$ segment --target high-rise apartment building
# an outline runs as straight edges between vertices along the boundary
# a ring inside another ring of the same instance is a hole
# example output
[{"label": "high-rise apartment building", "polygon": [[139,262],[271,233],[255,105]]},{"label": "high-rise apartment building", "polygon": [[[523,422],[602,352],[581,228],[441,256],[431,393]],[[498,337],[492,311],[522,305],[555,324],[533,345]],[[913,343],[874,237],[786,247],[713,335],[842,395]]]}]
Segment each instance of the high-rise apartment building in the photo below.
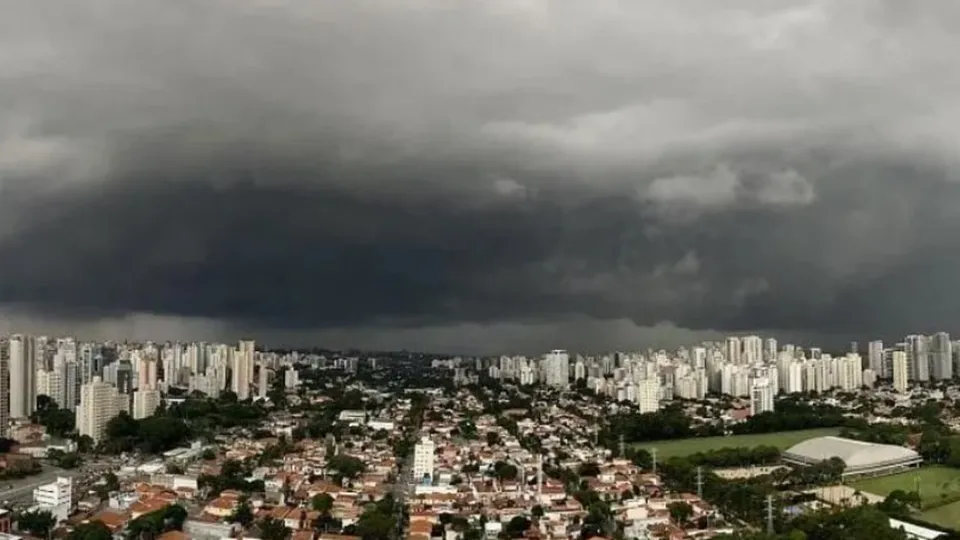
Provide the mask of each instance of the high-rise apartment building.
[{"label": "high-rise apartment building", "polygon": [[244,400],[250,398],[250,386],[253,380],[254,363],[255,355],[255,341],[240,341],[238,349],[234,351],[231,369],[231,390],[237,395],[239,400]]},{"label": "high-rise apartment building", "polygon": [[434,476],[435,454],[435,443],[428,437],[424,435],[414,448],[413,478],[416,483],[429,483],[433,481]]},{"label": "high-rise apartment building", "polygon": [[937,380],[950,380],[953,376],[952,345],[949,334],[945,332],[938,332],[931,337],[930,342],[930,370],[932,377]]},{"label": "high-rise apartment building", "polygon": [[9,360],[8,364],[9,374],[9,391],[10,419],[26,418],[32,415],[36,408],[36,397],[35,374],[37,367],[36,342],[32,337],[21,335],[12,335],[9,341]]},{"label": "high-rise apartment building", "polygon": [[299,384],[299,376],[298,372],[295,367],[291,365],[287,367],[284,373],[284,385],[286,389],[292,389],[296,388]]},{"label": "high-rise apartment building", "polygon": [[567,388],[569,384],[569,373],[570,365],[568,351],[556,349],[545,355],[543,363],[543,371],[546,384],[553,387],[560,388]]},{"label": "high-rise apartment building", "polygon": [[726,346],[725,355],[726,361],[732,364],[741,364],[741,345],[739,337],[728,337],[726,340]]},{"label": "high-rise apartment building", "polygon": [[638,382],[637,387],[637,395],[636,400],[640,414],[651,413],[657,412],[660,407],[660,387],[658,378],[649,378]]},{"label": "high-rise apartment building", "polygon": [[764,342],[764,362],[773,362],[777,360],[778,354],[778,344],[776,338],[767,338]]},{"label": "high-rise apartment building", "polygon": [[768,378],[764,377],[759,377],[751,380],[750,399],[750,408],[751,416],[760,414],[766,412],[772,412],[774,409],[774,393]]},{"label": "high-rise apartment building", "polygon": [[868,343],[868,368],[876,372],[881,377],[886,377],[884,362],[884,349],[882,341],[872,341]]},{"label": "high-rise apartment building", "polygon": [[6,437],[8,434],[10,421],[9,370],[9,340],[0,341],[0,437]]},{"label": "high-rise apartment building", "polygon": [[908,335],[905,340],[905,350],[907,357],[908,368],[910,380],[922,382],[926,382],[930,380],[929,367],[929,349],[927,336],[921,335]]},{"label": "high-rise apartment building", "polygon": [[81,393],[80,404],[76,412],[76,423],[79,434],[91,437],[95,442],[99,442],[105,431],[107,423],[121,412],[128,410],[128,396],[119,393],[115,387],[102,381],[100,377],[95,377],[90,383],[81,387]]},{"label": "high-rise apartment building", "polygon": [[159,406],[161,399],[161,395],[159,390],[151,389],[140,389],[134,392],[133,397],[132,417],[138,420],[152,416]]},{"label": "high-rise apartment building", "polygon": [[258,398],[264,401],[267,397],[267,393],[269,389],[269,371],[265,362],[261,362],[259,367],[258,388]]},{"label": "high-rise apartment building", "polygon": [[758,336],[753,335],[749,336],[746,336],[741,339],[741,359],[743,364],[752,365],[759,363],[763,360],[763,340]]},{"label": "high-rise apartment building", "polygon": [[909,374],[907,354],[905,351],[893,351],[892,356],[892,372],[893,386],[896,391],[902,393],[906,393],[908,386]]}]

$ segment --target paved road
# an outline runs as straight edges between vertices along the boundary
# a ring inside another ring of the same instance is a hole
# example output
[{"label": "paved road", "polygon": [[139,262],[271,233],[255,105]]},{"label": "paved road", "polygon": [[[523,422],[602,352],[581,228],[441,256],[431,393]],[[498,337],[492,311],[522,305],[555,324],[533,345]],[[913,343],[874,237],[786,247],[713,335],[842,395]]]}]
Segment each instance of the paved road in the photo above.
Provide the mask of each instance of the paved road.
[{"label": "paved road", "polygon": [[[5,482],[0,482],[0,501],[20,499],[26,497],[32,497],[32,493],[35,488],[55,481],[58,476],[75,477],[80,474],[77,470],[65,470],[55,469],[47,466],[41,474],[13,481]],[[12,489],[8,488],[11,483],[14,487]]]}]

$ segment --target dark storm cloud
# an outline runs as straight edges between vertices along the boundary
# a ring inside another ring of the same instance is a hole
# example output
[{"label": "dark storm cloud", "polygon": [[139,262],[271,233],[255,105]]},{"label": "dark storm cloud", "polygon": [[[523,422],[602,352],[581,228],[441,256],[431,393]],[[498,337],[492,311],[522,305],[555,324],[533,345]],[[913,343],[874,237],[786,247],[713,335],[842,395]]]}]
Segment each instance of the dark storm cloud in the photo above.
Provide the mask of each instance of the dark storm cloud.
[{"label": "dark storm cloud", "polygon": [[780,2],[550,2],[542,0],[439,3],[426,0],[338,2],[125,2],[101,0],[51,11],[36,3],[0,2],[8,16],[0,24],[0,302],[31,312],[118,318],[142,312],[293,331],[392,328],[391,332],[456,325],[469,340],[480,339],[470,325],[534,327],[564,318],[727,331],[773,329],[810,333],[893,334],[960,324],[960,308],[938,300],[956,286],[960,263],[953,233],[960,220],[955,127],[960,119],[960,72],[948,52],[958,44],[947,21],[960,21],[960,11],[948,3],[910,9],[879,0]]}]

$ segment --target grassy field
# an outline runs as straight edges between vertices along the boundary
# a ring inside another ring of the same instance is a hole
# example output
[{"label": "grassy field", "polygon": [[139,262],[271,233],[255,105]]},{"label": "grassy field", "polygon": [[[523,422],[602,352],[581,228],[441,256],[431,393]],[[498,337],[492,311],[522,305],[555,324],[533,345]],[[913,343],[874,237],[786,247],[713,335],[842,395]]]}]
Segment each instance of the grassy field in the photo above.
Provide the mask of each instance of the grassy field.
[{"label": "grassy field", "polygon": [[960,501],[958,501],[925,511],[920,516],[922,519],[936,525],[954,529],[960,529]]},{"label": "grassy field", "polygon": [[[960,495],[960,469],[932,466],[893,475],[861,480],[851,483],[851,487],[862,491],[884,496],[898,489],[905,491],[916,491],[919,482],[919,490],[924,506],[934,506],[948,499]],[[930,511],[940,511],[939,507]],[[949,504],[941,508],[953,506]]]},{"label": "grassy field", "polygon": [[635,447],[646,449],[656,448],[658,460],[673,457],[680,457],[700,452],[730,447],[753,447],[762,445],[773,446],[782,449],[786,449],[798,443],[811,438],[838,434],[839,430],[831,428],[762,434],[737,435],[722,437],[708,437],[638,443]]}]

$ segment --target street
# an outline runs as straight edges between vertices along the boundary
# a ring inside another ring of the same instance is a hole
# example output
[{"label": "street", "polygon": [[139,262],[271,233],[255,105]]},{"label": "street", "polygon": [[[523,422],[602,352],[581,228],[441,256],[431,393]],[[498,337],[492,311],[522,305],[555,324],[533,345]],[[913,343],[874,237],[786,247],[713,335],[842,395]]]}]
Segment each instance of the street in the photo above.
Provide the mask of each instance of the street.
[{"label": "street", "polygon": [[[53,482],[60,476],[73,478],[79,475],[79,471],[73,470],[64,470],[46,466],[41,474],[17,480],[0,483],[0,501],[11,501],[28,497],[32,497],[32,493],[35,488],[41,485]],[[10,484],[14,486],[12,489],[9,488]]]}]

